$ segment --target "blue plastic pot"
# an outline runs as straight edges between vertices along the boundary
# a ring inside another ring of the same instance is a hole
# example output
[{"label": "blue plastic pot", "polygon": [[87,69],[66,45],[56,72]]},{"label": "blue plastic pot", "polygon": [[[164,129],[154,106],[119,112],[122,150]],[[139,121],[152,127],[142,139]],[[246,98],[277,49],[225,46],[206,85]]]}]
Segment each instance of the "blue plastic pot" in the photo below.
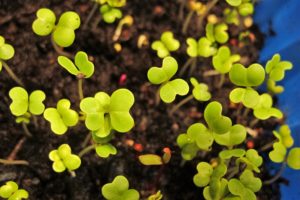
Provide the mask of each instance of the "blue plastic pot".
[{"label": "blue plastic pot", "polygon": [[[300,0],[261,0],[256,9],[256,13],[254,17],[255,22],[259,25],[260,29],[266,36],[264,46],[260,54],[260,62],[264,63],[272,57],[274,53],[279,53],[282,57],[282,59],[291,61],[295,67],[292,70],[287,72],[285,80],[279,83],[285,87],[285,92],[279,95],[279,107],[283,110],[287,117],[287,121],[292,131],[295,142],[295,146],[300,146],[300,139],[299,135],[300,131],[300,70],[300,11]],[[282,185],[281,188],[282,200],[300,200],[300,190],[299,186],[300,182],[300,171],[298,171],[287,168],[282,176],[289,180],[289,186]]]}]

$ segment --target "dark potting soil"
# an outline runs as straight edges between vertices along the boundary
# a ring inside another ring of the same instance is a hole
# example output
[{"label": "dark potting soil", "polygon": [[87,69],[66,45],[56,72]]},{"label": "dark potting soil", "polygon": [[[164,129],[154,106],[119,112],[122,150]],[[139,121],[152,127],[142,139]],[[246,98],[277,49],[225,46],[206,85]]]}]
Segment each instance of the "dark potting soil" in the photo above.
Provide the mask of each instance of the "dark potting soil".
[{"label": "dark potting soil", "polygon": [[[179,39],[182,45],[176,53],[172,54],[178,61],[181,67],[187,59],[185,38],[190,37],[198,38],[204,33],[197,30],[195,16],[192,20],[186,35],[181,34],[182,20],[178,20],[179,5],[176,1],[154,0],[145,1],[137,0],[131,0],[123,10],[123,14],[131,14],[134,18],[134,25],[124,29],[119,41],[122,46],[122,50],[119,54],[114,50],[112,36],[117,24],[96,23],[99,19],[99,11],[95,14],[90,23],[89,29],[76,31],[76,39],[73,45],[65,50],[74,53],[81,49],[90,55],[95,65],[95,73],[91,78],[84,81],[84,96],[92,96],[99,91],[104,91],[110,94],[117,88],[126,87],[134,93],[136,102],[132,110],[136,126],[127,134],[118,134],[112,143],[118,148],[118,154],[107,159],[100,158],[93,152],[85,155],[82,160],[82,165],[76,172],[76,177],[72,178],[67,172],[59,174],[52,170],[48,154],[52,150],[64,143],[68,143],[72,148],[73,152],[77,153],[82,150],[82,143],[89,132],[82,123],[71,129],[63,136],[58,136],[52,133],[48,123],[39,115],[38,120],[38,128],[30,123],[29,128],[34,137],[25,139],[22,126],[15,122],[15,117],[10,113],[8,91],[16,85],[3,69],[0,75],[0,157],[7,158],[16,146],[20,148],[14,159],[28,160],[29,166],[20,166],[0,165],[0,185],[9,180],[15,180],[24,188],[29,191],[31,200],[90,200],[103,199],[101,192],[101,186],[110,181],[117,175],[123,174],[128,178],[131,187],[139,190],[143,199],[161,189],[165,200],[197,200],[202,198],[202,189],[196,187],[193,183],[193,177],[196,172],[196,165],[201,160],[208,161],[219,153],[220,147],[216,146],[216,151],[200,155],[192,161],[183,162],[176,141],[177,136],[185,131],[191,123],[203,122],[202,112],[207,103],[191,101],[179,109],[172,117],[167,114],[173,104],[169,105],[162,103],[155,105],[155,95],[158,87],[149,84],[146,74],[148,69],[153,65],[160,66],[161,61],[148,45],[141,48],[136,47],[139,35],[144,34],[148,36],[150,42],[159,38],[163,31],[170,30],[174,32],[175,38]],[[9,44],[13,45],[16,51],[14,58],[8,61],[12,69],[24,82],[28,91],[40,89],[47,94],[46,107],[56,106],[56,102],[63,97],[71,100],[73,109],[79,110],[79,100],[77,92],[77,80],[58,65],[56,60],[58,55],[54,50],[50,41],[50,37],[40,37],[34,34],[31,28],[37,10],[42,7],[52,8],[58,17],[63,11],[74,10],[80,15],[83,24],[93,6],[93,2],[80,0],[69,1],[53,0],[49,1],[19,0],[0,0],[0,35],[4,36]],[[241,123],[248,126],[255,119],[250,111],[245,117],[241,117],[246,109],[238,105],[231,105],[228,98],[229,91],[234,87],[227,79],[221,89],[216,88],[221,76],[204,76],[204,72],[212,69],[211,59],[202,59],[198,61],[197,69],[193,74],[197,79],[208,84],[214,100],[220,101],[224,109],[223,113],[232,118],[235,123]],[[241,63],[248,65],[258,60],[258,51],[262,44],[262,37],[254,25],[251,29],[255,36],[254,42],[247,38],[242,42],[237,42],[238,32],[245,30],[242,26],[230,26],[230,34],[232,39],[229,44],[235,53],[239,53],[242,57]],[[252,129],[260,135],[256,138],[249,136],[248,143],[254,142],[254,148],[258,149],[274,139],[271,132],[279,122],[272,119],[264,122],[258,122]],[[161,154],[163,147],[169,147],[172,151],[172,158],[169,164],[163,167],[149,167],[141,165],[137,160],[137,156],[144,153],[154,153]],[[264,186],[258,194],[258,199],[280,199],[279,188],[280,180],[270,185]],[[220,16],[225,5],[222,1],[211,12]],[[129,139],[142,146],[144,151],[138,152],[128,144]],[[260,177],[264,180],[271,178],[268,170],[264,164]],[[119,79],[122,74],[126,74],[127,78],[123,85],[119,85]],[[189,11],[184,10],[185,17]],[[184,99],[179,97],[176,102]],[[16,145],[22,141],[21,145]]]}]

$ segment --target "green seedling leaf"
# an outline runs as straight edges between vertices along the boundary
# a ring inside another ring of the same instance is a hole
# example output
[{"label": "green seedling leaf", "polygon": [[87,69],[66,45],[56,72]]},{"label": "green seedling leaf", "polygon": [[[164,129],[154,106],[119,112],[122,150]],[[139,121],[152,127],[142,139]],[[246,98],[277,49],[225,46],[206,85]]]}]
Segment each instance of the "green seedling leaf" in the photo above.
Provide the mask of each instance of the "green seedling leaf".
[{"label": "green seedling leaf", "polygon": [[122,18],[122,14],[121,10],[113,7],[109,5],[105,4],[100,7],[100,12],[103,18],[103,19],[105,22],[111,24],[109,23],[114,23],[116,19],[118,19]]},{"label": "green seedling leaf", "polygon": [[224,23],[216,24],[208,23],[206,26],[206,37],[209,41],[213,42],[217,42],[221,44],[226,43],[228,41],[229,37],[228,32],[227,34],[228,26]]},{"label": "green seedling leaf", "polygon": [[272,98],[269,94],[265,93],[260,96],[258,104],[253,108],[254,110],[254,112],[253,113],[256,118],[263,120],[267,119],[271,117],[282,118],[283,116],[282,112],[278,109],[271,106],[273,106],[273,102]]},{"label": "green seedling leaf", "polygon": [[217,54],[213,56],[213,65],[216,70],[221,73],[224,74],[228,73],[231,70],[232,66],[234,63],[239,61],[240,60],[240,56],[237,54],[231,55],[231,53],[230,49],[226,46],[223,46],[218,49]]},{"label": "green seedling leaf", "polygon": [[300,148],[292,148],[289,152],[287,159],[287,163],[289,167],[296,170],[300,170]]},{"label": "green seedling leaf", "polygon": [[[86,114],[85,124],[88,129],[97,133],[101,126],[105,130],[113,129],[119,132],[128,132],[134,125],[134,121],[132,117],[129,112],[129,111],[132,106],[134,102],[134,96],[129,90],[125,89],[118,89],[110,96],[103,92],[99,92],[93,97],[89,97],[85,98],[81,101],[80,106],[82,112]],[[104,131],[100,131],[101,134],[97,134],[98,137],[104,137],[108,135]]]},{"label": "green seedling leaf", "polygon": [[242,102],[245,107],[250,108],[254,108],[259,102],[259,100],[260,96],[258,92],[250,87],[246,87],[248,88],[236,88],[231,91],[229,96],[230,100],[234,103],[238,103]]},{"label": "green seedling leaf", "polygon": [[52,167],[55,172],[60,173],[66,170],[67,168],[69,171],[73,171],[79,168],[81,164],[81,158],[74,154],[72,154],[70,146],[67,144],[63,144],[56,150],[52,150],[49,154],[49,159],[54,162],[53,163]]},{"label": "green seedling leaf", "polygon": [[77,112],[71,109],[70,108],[71,102],[67,99],[62,99],[58,101],[57,106],[56,108],[47,108],[44,113],[44,118],[51,123],[51,130],[56,134],[61,135],[65,133],[69,127],[75,126],[78,122],[79,118]]},{"label": "green seedling leaf", "polygon": [[226,0],[227,3],[232,6],[236,6],[234,7],[241,5],[242,1],[243,0]]},{"label": "green seedling leaf", "polygon": [[246,16],[250,15],[254,13],[254,7],[253,3],[247,2],[246,3],[242,3],[238,8],[238,11],[241,16]]},{"label": "green seedling leaf", "polygon": [[269,153],[269,157],[273,162],[278,163],[282,163],[284,161],[287,151],[286,147],[281,143],[279,142],[277,142],[273,144],[273,150]]},{"label": "green seedling leaf", "polygon": [[244,149],[233,149],[229,150],[224,150],[219,153],[219,157],[224,160],[231,159],[233,157],[240,157],[244,156],[246,152],[245,151]]},{"label": "green seedling leaf", "polygon": [[214,135],[213,135],[216,142],[217,143],[221,145],[224,145],[228,147],[232,147],[232,146],[240,144],[246,139],[246,135],[247,135],[245,127],[239,124],[233,125],[235,126],[230,127],[229,131],[223,134],[220,134],[214,133]]},{"label": "green seedling leaf", "polygon": [[232,125],[231,119],[227,117],[222,115],[222,106],[219,102],[215,101],[210,103],[206,106],[204,113],[204,117],[210,129],[214,132],[218,134],[222,134],[227,133],[230,129]]},{"label": "green seedling leaf", "polygon": [[293,146],[294,142],[294,140],[291,134],[291,131],[288,125],[285,124],[281,126],[280,125],[279,132],[275,131],[273,131],[273,133],[286,148],[289,148]]},{"label": "green seedling leaf", "polygon": [[253,172],[251,170],[247,170],[247,168],[241,175],[239,178],[241,182],[245,187],[249,189],[253,192],[257,192],[261,189],[262,185],[262,181],[258,178],[255,177]]},{"label": "green seedling leaf", "polygon": [[193,177],[193,181],[196,186],[199,187],[204,187],[209,184],[211,176],[213,172],[213,168],[209,163],[205,162],[200,162],[199,164],[198,162],[197,169],[198,173]]},{"label": "green seedling leaf", "polygon": [[185,134],[181,134],[177,137],[177,141],[176,141],[179,147],[182,149],[181,154],[183,158],[183,159],[188,160],[192,160],[196,155],[199,150],[199,148],[196,143],[194,139],[189,135],[184,133]]},{"label": "green seedling leaf", "polygon": [[153,154],[147,154],[143,155],[140,155],[138,158],[140,162],[144,165],[162,165],[163,163],[162,158],[160,156]]},{"label": "green seedling leaf", "polygon": [[[226,179],[222,178],[221,180],[215,180],[214,182],[215,184],[211,186],[206,186],[203,191],[203,196],[204,196],[206,200],[223,199],[223,197],[225,197],[228,192],[228,187],[227,189],[228,181]],[[224,200],[229,200],[226,198],[224,198]],[[213,188],[215,189],[212,189]]]},{"label": "green seedling leaf", "polygon": [[279,94],[283,92],[284,91],[284,87],[279,85],[276,85],[276,82],[271,79],[268,79],[267,84],[267,88],[270,93],[275,94]]},{"label": "green seedling leaf", "polygon": [[97,155],[103,158],[107,158],[111,155],[116,155],[117,153],[117,149],[112,145],[108,143],[109,144],[105,144],[97,145],[96,150]]},{"label": "green seedling leaf", "polygon": [[5,39],[1,36],[0,37],[0,72],[2,68],[2,65],[1,60],[7,60],[11,59],[14,55],[15,52],[13,46],[9,44],[5,43]]},{"label": "green seedling leaf", "polygon": [[37,17],[34,21],[32,25],[33,32],[40,36],[45,36],[50,34],[53,30],[55,26],[56,17],[53,11],[49,9],[45,8],[42,8],[37,11],[36,16]]},{"label": "green seedling leaf", "polygon": [[187,94],[189,90],[189,87],[187,83],[182,79],[177,79],[170,81],[170,79],[174,76],[178,69],[178,65],[176,60],[172,57],[169,56],[163,59],[162,67],[151,67],[148,71],[147,75],[149,80],[152,84],[162,84],[161,88],[160,89],[160,96],[163,101],[167,103],[170,103],[174,101],[177,95],[183,96]]},{"label": "green seedling leaf", "polygon": [[249,87],[254,86],[258,86],[262,84],[265,78],[265,72],[263,67],[259,64],[253,64],[246,68],[241,64],[234,64],[231,69],[229,73],[229,77],[232,83],[233,83],[238,86],[244,86]]},{"label": "green seedling leaf", "polygon": [[186,40],[187,46],[188,44],[187,50],[187,54],[191,57],[197,57],[198,55],[198,45],[197,41],[193,38],[189,38]]},{"label": "green seedling leaf", "polygon": [[198,44],[198,54],[199,56],[206,57],[206,58],[212,56],[217,52],[217,47],[216,49],[213,45],[213,41],[212,43],[208,38],[204,37],[203,37],[199,39]]},{"label": "green seedling leaf", "polygon": [[258,173],[260,172],[259,167],[262,165],[263,161],[262,157],[259,155],[257,151],[253,149],[248,149],[250,150],[247,150],[245,157],[239,158],[236,160],[237,164],[237,165],[241,162],[245,163],[247,165],[247,169],[252,170]]},{"label": "green seedling leaf", "polygon": [[272,58],[272,59],[267,62],[266,67],[266,73],[269,74],[271,80],[276,81],[280,81],[284,78],[286,69],[287,70],[291,70],[293,66],[291,62],[287,61],[281,61],[281,58],[279,54],[275,54]]},{"label": "green seedling leaf", "polygon": [[158,57],[163,58],[164,58],[170,55],[170,51],[171,52],[178,50],[180,46],[180,42],[174,38],[173,32],[167,31],[161,35],[161,39],[159,40],[154,41],[151,46],[152,49],[157,51],[157,53]]},{"label": "green seedling leaf", "polygon": [[45,100],[46,96],[44,92],[40,90],[36,90],[32,92],[29,96],[27,92],[24,88],[20,87],[15,87],[10,90],[9,95],[12,100],[12,102],[10,105],[10,109],[13,115],[18,116],[16,117],[22,116],[29,112],[34,115],[39,115],[43,113],[45,108],[43,101]]},{"label": "green seedling leaf", "polygon": [[163,198],[163,194],[162,196],[160,189],[158,192],[157,190],[157,193],[152,195],[147,198],[147,200],[161,200]]},{"label": "green seedling leaf", "polygon": [[139,200],[140,196],[138,192],[134,189],[129,189],[129,183],[125,176],[116,176],[112,183],[108,183],[103,186],[101,190],[103,195],[105,199],[110,200]]},{"label": "green seedling leaf", "polygon": [[190,77],[190,81],[194,88],[193,89],[192,93],[194,98],[199,101],[207,101],[211,99],[211,94],[208,90],[208,86],[204,83],[199,83],[196,79],[192,77],[191,79]]},{"label": "green seedling leaf", "polygon": [[28,199],[29,195],[27,191],[23,189],[18,189],[18,185],[13,181],[7,181],[6,184],[0,187],[0,197],[5,199],[12,200],[17,200]]},{"label": "green seedling leaf", "polygon": [[70,73],[78,77],[81,77],[88,78],[92,76],[94,72],[94,64],[88,60],[88,57],[86,53],[82,51],[80,51],[76,53],[75,58],[75,64],[68,58],[64,56],[59,56],[57,60],[58,60],[58,63]]},{"label": "green seedling leaf", "polygon": [[253,191],[249,189],[242,184],[240,180],[233,178],[235,179],[231,179],[228,183],[228,188],[231,194],[238,196],[242,199],[252,200],[256,200],[256,196]]},{"label": "green seedling leaf", "polygon": [[240,22],[239,20],[239,16],[237,10],[235,9],[226,8],[223,13],[225,17],[225,22],[228,24],[233,24],[237,26],[238,26]]},{"label": "green seedling leaf", "polygon": [[112,7],[122,7],[126,5],[126,0],[107,0],[107,3]]}]

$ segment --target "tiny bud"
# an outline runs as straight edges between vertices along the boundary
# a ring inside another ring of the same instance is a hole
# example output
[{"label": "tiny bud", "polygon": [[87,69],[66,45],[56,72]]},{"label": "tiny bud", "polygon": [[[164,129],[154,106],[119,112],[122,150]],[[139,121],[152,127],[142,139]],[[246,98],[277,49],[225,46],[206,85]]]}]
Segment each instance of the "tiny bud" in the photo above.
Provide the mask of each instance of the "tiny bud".
[{"label": "tiny bud", "polygon": [[121,86],[125,85],[127,79],[127,75],[126,74],[122,74],[119,79],[119,85]]},{"label": "tiny bud", "polygon": [[139,36],[137,44],[138,48],[142,48],[144,46],[148,46],[149,42],[147,36],[143,34]]},{"label": "tiny bud", "polygon": [[218,21],[218,19],[216,15],[212,14],[210,14],[207,19],[209,23],[216,24]]},{"label": "tiny bud", "polygon": [[119,43],[115,43],[114,46],[114,48],[116,52],[120,52],[122,49],[122,45]]}]

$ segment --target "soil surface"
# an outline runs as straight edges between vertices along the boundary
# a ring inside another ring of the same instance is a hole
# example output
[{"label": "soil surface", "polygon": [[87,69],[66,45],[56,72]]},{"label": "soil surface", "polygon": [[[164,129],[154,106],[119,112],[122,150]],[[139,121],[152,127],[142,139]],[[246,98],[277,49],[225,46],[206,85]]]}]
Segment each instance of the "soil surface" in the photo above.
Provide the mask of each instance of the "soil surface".
[{"label": "soil surface", "polygon": [[[181,107],[173,116],[169,116],[168,112],[175,103],[168,105],[163,103],[155,104],[155,95],[158,87],[150,84],[147,79],[147,71],[152,65],[161,66],[161,61],[149,45],[138,48],[137,43],[139,35],[144,34],[149,38],[150,43],[159,38],[163,31],[170,30],[174,32],[175,38],[179,39],[182,45],[178,51],[172,54],[178,61],[181,67],[187,59],[185,38],[190,37],[198,38],[204,33],[196,29],[197,17],[193,17],[186,35],[181,34],[183,21],[178,18],[179,5],[176,1],[154,0],[147,1],[135,0],[130,0],[122,10],[124,15],[129,14],[134,17],[134,25],[124,29],[119,40],[123,50],[119,53],[114,50],[112,38],[117,23],[107,24],[102,21],[98,24],[100,13],[96,12],[89,24],[89,28],[85,30],[81,28],[76,31],[76,39],[73,45],[64,50],[74,54],[79,50],[87,52],[95,64],[95,74],[89,79],[84,80],[84,96],[92,96],[99,91],[104,91],[110,94],[119,87],[126,87],[134,93],[136,101],[132,111],[136,126],[127,134],[118,134],[112,143],[118,148],[118,154],[107,159],[101,159],[93,151],[82,158],[82,165],[76,172],[76,177],[72,178],[68,172],[57,174],[51,168],[52,164],[48,158],[48,153],[63,143],[68,143],[72,148],[73,152],[77,153],[81,151],[83,141],[89,133],[82,122],[62,136],[58,136],[52,133],[48,124],[41,115],[37,117],[38,128],[31,123],[28,127],[34,137],[26,139],[21,125],[15,122],[15,117],[10,113],[9,106],[11,102],[8,96],[9,89],[17,85],[7,74],[3,69],[0,75],[0,158],[7,158],[16,147],[20,149],[13,159],[28,160],[29,166],[17,165],[0,165],[0,185],[9,180],[15,180],[30,193],[30,200],[89,200],[104,199],[101,195],[101,186],[109,182],[117,175],[123,174],[128,178],[131,186],[139,191],[143,199],[159,190],[163,192],[165,200],[198,200],[202,198],[202,189],[196,187],[193,183],[193,177],[196,172],[196,165],[201,160],[208,161],[219,153],[214,151],[208,154],[202,154],[192,161],[183,163],[176,141],[177,136],[185,131],[192,123],[203,122],[202,113],[206,104],[194,100]],[[52,46],[49,37],[40,37],[34,34],[31,28],[37,10],[42,7],[50,8],[59,16],[62,12],[72,10],[78,12],[83,23],[94,5],[92,1],[83,0],[69,1],[53,0],[49,1],[19,0],[0,0],[0,35],[4,36],[7,42],[13,45],[16,52],[14,58],[7,62],[13,70],[25,84],[28,92],[37,89],[43,90],[47,96],[45,103],[47,107],[54,107],[59,99],[66,98],[71,100],[73,108],[79,111],[79,99],[77,91],[77,80],[58,65],[56,60],[58,55]],[[254,119],[251,111],[244,117],[239,116],[246,111],[242,106],[230,104],[228,97],[229,92],[234,86],[226,79],[222,88],[216,88],[221,76],[204,76],[204,72],[212,70],[211,58],[198,60],[197,68],[193,75],[199,80],[208,84],[214,100],[220,101],[223,105],[224,109],[223,113],[232,118],[234,123],[238,122],[248,126]],[[239,31],[243,31],[244,27],[230,26],[230,34],[232,39],[229,43],[233,52],[239,52],[242,57],[241,63],[247,65],[258,60],[258,51],[262,44],[262,37],[254,25],[250,30],[255,36],[254,41],[247,38],[241,42],[237,41]],[[172,151],[172,158],[169,164],[163,167],[147,167],[140,164],[137,159],[138,155],[145,153],[154,153],[161,154],[163,147],[169,147]],[[250,134],[246,144],[253,142],[256,149],[273,140],[272,131],[277,123],[274,119],[258,123],[252,129],[260,135],[255,139]],[[259,199],[280,199],[279,188],[280,180],[271,185],[264,186],[258,194]],[[225,4],[222,2],[212,9],[212,13],[221,16]],[[263,180],[271,178],[265,164],[260,175]],[[132,140],[136,144],[142,144],[143,151],[139,152],[127,143]],[[128,77],[121,84],[119,79],[124,74]],[[175,104],[184,98],[177,97]],[[189,11],[184,9],[185,17]],[[215,147],[219,151],[221,147]],[[188,75],[183,76],[188,79]]]}]

